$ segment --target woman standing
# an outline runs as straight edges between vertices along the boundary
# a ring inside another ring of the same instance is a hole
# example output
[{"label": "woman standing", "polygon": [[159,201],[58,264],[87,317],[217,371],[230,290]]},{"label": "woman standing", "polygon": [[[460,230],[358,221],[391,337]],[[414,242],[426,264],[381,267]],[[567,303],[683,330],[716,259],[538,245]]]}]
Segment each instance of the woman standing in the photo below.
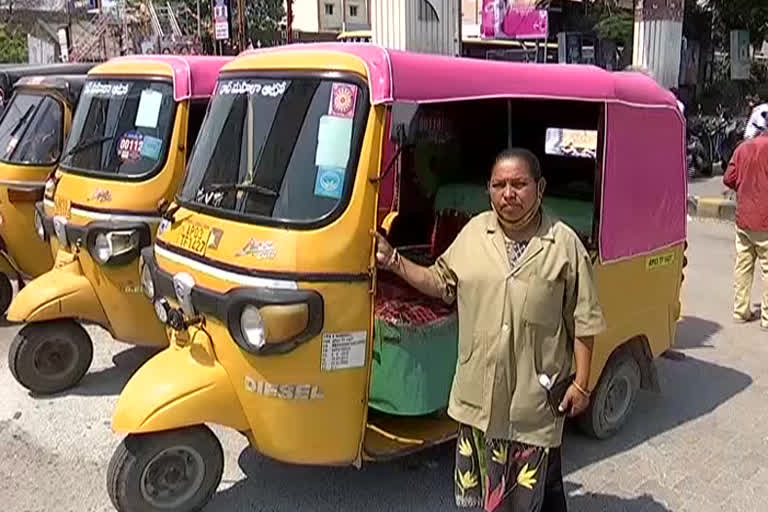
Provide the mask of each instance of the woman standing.
[{"label": "woman standing", "polygon": [[[574,232],[568,226],[545,215],[540,207],[546,183],[537,157],[523,148],[503,151],[494,164],[489,186],[492,210],[474,217],[432,267],[422,267],[402,257],[378,234],[377,262],[426,295],[457,303],[459,322],[459,356],[447,413],[460,424],[456,458],[455,481],[457,506],[484,507],[487,512],[545,512],[566,510],[562,478],[560,449],[565,415],[576,416],[589,406],[588,384],[593,337],[604,329],[604,320],[598,301],[589,255]],[[573,357],[576,361],[575,379],[570,381]]]}]

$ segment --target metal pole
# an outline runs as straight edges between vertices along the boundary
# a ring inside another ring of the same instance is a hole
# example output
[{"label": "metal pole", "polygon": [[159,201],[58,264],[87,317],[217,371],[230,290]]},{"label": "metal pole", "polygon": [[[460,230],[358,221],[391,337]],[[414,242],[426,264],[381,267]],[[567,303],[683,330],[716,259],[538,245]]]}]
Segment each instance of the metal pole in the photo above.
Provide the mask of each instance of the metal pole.
[{"label": "metal pole", "polygon": [[342,32],[346,32],[346,27],[347,7],[346,0],[342,0],[341,2],[342,10]]}]

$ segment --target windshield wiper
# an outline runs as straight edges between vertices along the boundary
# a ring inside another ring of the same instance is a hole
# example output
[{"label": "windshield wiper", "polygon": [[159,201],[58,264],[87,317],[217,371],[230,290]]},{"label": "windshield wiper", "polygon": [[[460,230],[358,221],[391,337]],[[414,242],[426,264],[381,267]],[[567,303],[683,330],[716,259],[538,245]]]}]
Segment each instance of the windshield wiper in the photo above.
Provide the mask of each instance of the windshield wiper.
[{"label": "windshield wiper", "polygon": [[94,145],[105,142],[114,138],[113,134],[106,136],[98,137],[96,138],[86,139],[78,143],[61,158],[67,157],[84,150]]},{"label": "windshield wiper", "polygon": [[15,135],[18,131],[25,123],[33,110],[34,110],[35,106],[31,104],[24,113],[19,119],[14,127],[10,132],[11,136]]},{"label": "windshield wiper", "polygon": [[235,191],[241,191],[256,192],[262,195],[270,197],[278,197],[279,193],[276,191],[258,184],[234,184],[221,183],[217,184],[212,184],[209,186],[204,188],[205,191],[210,192]]}]

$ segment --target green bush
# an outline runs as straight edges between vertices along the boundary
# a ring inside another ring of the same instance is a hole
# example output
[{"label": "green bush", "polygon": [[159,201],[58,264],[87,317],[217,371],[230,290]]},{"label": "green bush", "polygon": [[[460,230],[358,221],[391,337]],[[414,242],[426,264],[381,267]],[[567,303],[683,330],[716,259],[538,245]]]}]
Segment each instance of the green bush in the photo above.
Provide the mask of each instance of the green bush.
[{"label": "green bush", "polygon": [[10,28],[5,24],[0,24],[0,63],[22,63],[28,61],[28,53],[26,35],[12,28]]}]

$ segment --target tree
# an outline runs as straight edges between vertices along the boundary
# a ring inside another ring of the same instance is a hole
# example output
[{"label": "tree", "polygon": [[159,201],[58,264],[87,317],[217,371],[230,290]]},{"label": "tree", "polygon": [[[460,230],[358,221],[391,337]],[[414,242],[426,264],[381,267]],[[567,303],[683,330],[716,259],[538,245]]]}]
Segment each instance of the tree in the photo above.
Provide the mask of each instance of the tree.
[{"label": "tree", "polygon": [[26,62],[28,57],[27,44],[24,34],[13,29],[9,29],[8,25],[4,24],[0,24],[0,62],[5,63],[15,63]]},{"label": "tree", "polygon": [[768,38],[768,3],[764,0],[706,0],[706,6],[712,9],[714,14],[715,33],[722,38],[717,42],[724,48],[728,45],[729,31],[736,29],[749,29],[753,45],[759,45]]},{"label": "tree", "polygon": [[243,0],[246,5],[246,16],[249,32],[258,31],[275,31],[279,29],[279,26],[285,16],[285,11],[282,0],[259,0],[247,2]]},{"label": "tree", "polygon": [[[249,37],[254,38],[264,32],[274,32],[278,30],[285,15],[282,0],[242,0],[245,10],[245,20]],[[200,14],[203,31],[211,31],[211,0],[200,0]],[[197,0],[183,0],[180,3],[182,12],[196,17],[197,7]],[[233,30],[233,38],[237,39],[237,14],[238,0],[229,0]],[[196,20],[194,20],[195,27],[187,26],[187,30],[192,29],[196,33]],[[180,18],[184,18],[183,13]]]}]

